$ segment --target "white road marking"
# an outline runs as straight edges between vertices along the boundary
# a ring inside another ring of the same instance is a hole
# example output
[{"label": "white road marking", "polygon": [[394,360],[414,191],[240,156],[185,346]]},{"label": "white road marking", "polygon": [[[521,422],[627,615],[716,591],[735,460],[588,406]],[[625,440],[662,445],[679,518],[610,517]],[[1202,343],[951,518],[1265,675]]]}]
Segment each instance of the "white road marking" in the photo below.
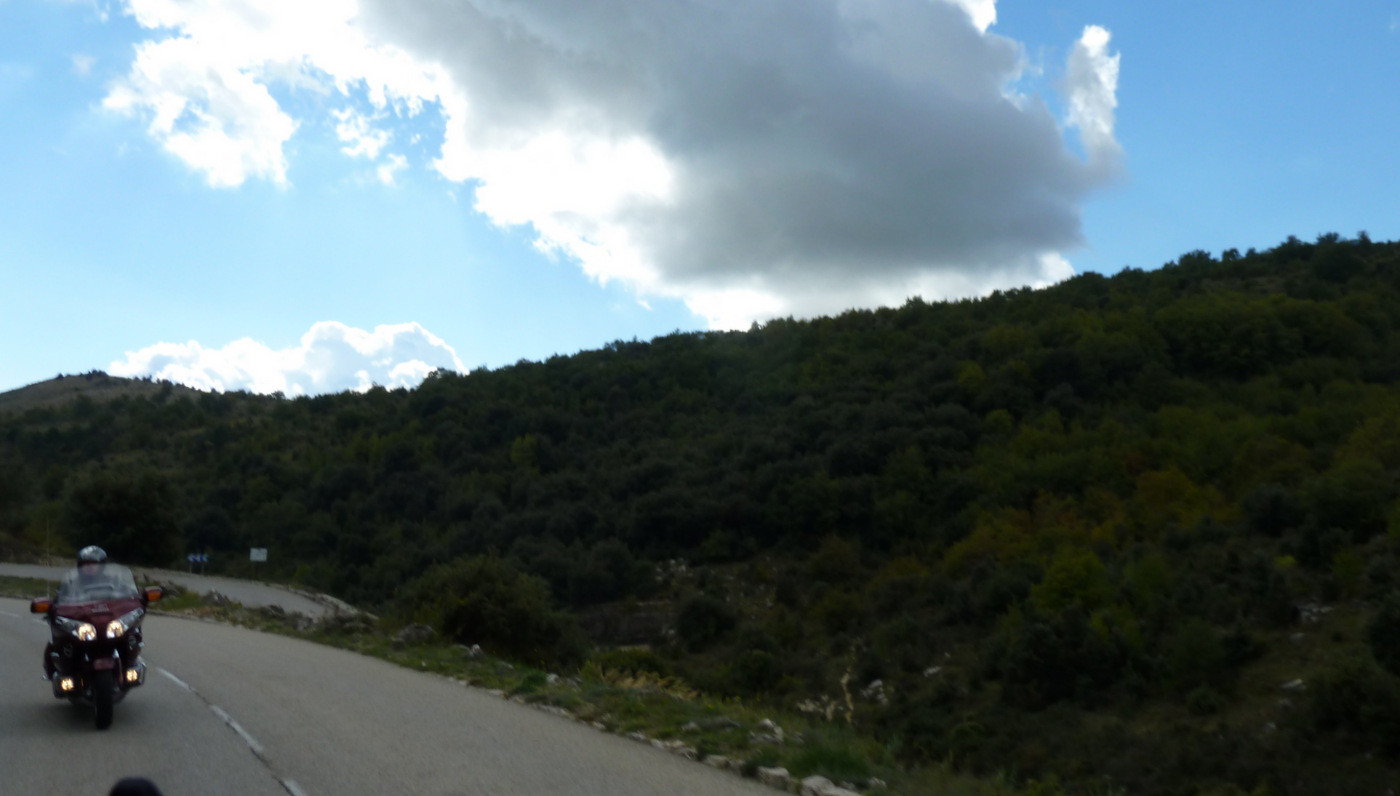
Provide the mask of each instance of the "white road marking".
[{"label": "white road marking", "polygon": [[[272,769],[265,757],[263,748],[259,742],[222,708],[205,701],[210,710],[231,729],[242,738],[253,753],[283,786],[290,796],[307,796],[306,792],[293,780],[280,778]],[[156,671],[180,687],[188,691],[203,701],[205,698],[193,687],[166,669],[156,666]]]},{"label": "white road marking", "polygon": [[213,705],[209,705],[210,709],[219,717],[246,742],[255,755],[261,758],[263,754],[263,749],[256,739],[238,724],[228,713],[218,706]]},{"label": "white road marking", "polygon": [[158,672],[172,681],[177,685],[186,690],[191,692],[195,692],[194,688],[170,672],[160,667],[156,667]]},{"label": "white road marking", "polygon": [[21,618],[21,615],[16,614],[5,611],[0,611],[0,614],[14,618]]}]

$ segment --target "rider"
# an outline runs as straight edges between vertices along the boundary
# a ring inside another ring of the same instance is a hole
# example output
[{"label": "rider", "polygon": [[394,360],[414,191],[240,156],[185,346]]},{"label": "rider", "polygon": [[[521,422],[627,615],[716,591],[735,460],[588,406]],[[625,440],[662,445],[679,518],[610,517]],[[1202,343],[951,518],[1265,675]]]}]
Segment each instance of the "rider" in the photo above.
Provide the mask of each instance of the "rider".
[{"label": "rider", "polygon": [[[76,567],[80,583],[85,583],[94,578],[100,573],[107,559],[107,554],[102,548],[94,545],[89,545],[80,550],[77,556]],[[47,645],[44,654],[44,667],[46,678],[52,680],[56,670],[55,665],[56,653],[52,639]]]}]

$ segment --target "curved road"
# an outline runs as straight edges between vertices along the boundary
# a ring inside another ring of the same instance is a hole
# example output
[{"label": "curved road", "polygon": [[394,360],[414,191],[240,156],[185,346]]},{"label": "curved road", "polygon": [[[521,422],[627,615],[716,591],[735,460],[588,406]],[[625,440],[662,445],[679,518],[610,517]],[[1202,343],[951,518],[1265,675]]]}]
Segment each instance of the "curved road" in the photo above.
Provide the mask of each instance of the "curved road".
[{"label": "curved road", "polygon": [[159,616],[146,619],[148,681],[117,706],[111,730],[95,731],[90,713],[53,698],[40,673],[40,656],[48,631],[23,601],[0,598],[0,718],[0,790],[6,794],[104,794],[118,777],[140,774],[153,778],[166,794],[449,794],[772,794],[756,783],[439,678],[349,652],[225,625]]},{"label": "curved road", "polygon": [[[279,586],[257,582],[143,567],[131,567],[138,579],[144,576],[156,582],[176,584],[201,594],[217,592],[248,607],[259,607],[276,604],[289,612],[299,613],[312,617],[319,617],[329,612],[325,606],[300,594]],[[68,571],[68,567],[61,567],[27,564],[0,563],[0,576],[5,576],[57,581]]]}]

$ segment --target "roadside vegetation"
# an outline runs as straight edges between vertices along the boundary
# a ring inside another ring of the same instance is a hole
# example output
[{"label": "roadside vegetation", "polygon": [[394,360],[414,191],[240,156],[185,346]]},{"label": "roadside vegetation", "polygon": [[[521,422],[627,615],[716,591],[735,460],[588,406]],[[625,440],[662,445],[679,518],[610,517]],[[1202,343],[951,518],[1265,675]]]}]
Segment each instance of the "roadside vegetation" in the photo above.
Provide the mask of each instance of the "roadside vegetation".
[{"label": "roadside vegetation", "polygon": [[[683,705],[741,706],[797,734],[890,784],[928,772],[1026,792],[1182,794],[1382,792],[1400,778],[1400,246],[1359,236],[1288,240],[1268,251],[1191,252],[1158,270],[1082,275],[1052,288],[799,321],[780,319],[744,332],[679,334],[467,375],[437,373],[416,390],[295,398],[159,390],[143,397],[77,398],[0,413],[0,557],[41,552],[47,528],[68,544],[103,543],[119,560],[177,566],[187,552],[210,552],[211,571],[302,583],[376,612],[385,628],[345,637],[435,670],[474,645],[517,668],[500,682],[467,667],[459,676],[625,727],[630,713],[614,704],[595,714],[581,695],[608,671],[681,690]],[[391,630],[431,626],[439,639],[421,650],[393,647]],[[268,547],[266,572],[247,562],[249,547]],[[723,731],[695,746],[723,756]],[[651,724],[666,734],[681,715]]]}]

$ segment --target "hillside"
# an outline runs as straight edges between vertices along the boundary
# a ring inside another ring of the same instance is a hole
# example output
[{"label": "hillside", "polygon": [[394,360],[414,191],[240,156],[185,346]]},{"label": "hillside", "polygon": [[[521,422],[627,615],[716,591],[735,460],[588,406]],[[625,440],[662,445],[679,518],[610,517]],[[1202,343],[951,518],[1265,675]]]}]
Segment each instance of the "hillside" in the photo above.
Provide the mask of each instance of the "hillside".
[{"label": "hillside", "polygon": [[59,375],[53,379],[32,384],[16,389],[0,393],[0,412],[22,412],[32,409],[56,408],[81,400],[101,402],[122,398],[152,398],[177,394],[189,397],[197,396],[199,392],[190,388],[166,382],[158,382],[145,379],[130,379],[111,376],[99,371],[73,375]]},{"label": "hillside", "polygon": [[1058,782],[1069,792],[1196,793],[1383,793],[1400,771],[1400,359],[1400,245],[1362,237],[1289,240],[1266,252],[1190,253],[1158,270],[1082,275],[1050,289],[766,324],[747,332],[679,334],[467,375],[436,374],[417,389],[290,399],[170,390],[0,412],[0,554],[38,550],[50,525],[73,544],[101,543],[121,558],[159,565],[209,550],[214,571],[246,572],[247,547],[268,547],[271,571],[522,661],[574,666],[617,645],[648,644],[632,665],[679,677],[704,692],[764,701],[854,724],[905,765],[945,764],[979,775]]}]

